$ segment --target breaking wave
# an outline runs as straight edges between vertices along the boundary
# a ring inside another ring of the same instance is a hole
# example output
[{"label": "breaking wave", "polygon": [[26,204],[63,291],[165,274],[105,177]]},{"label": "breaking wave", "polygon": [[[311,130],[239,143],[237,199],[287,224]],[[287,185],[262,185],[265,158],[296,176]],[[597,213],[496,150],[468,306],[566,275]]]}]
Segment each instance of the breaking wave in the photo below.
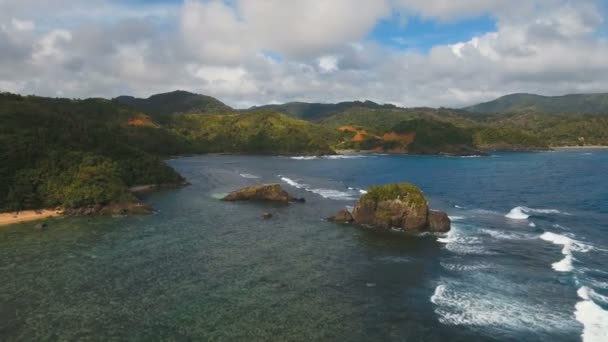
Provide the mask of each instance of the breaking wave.
[{"label": "breaking wave", "polygon": [[352,191],[351,193],[332,189],[317,188],[313,188],[306,184],[298,183],[298,182],[286,177],[280,176],[282,181],[293,187],[307,191],[321,196],[324,198],[335,200],[342,200],[351,201],[356,199],[355,195]]},{"label": "breaking wave", "polygon": [[583,300],[579,302],[575,305],[575,316],[578,321],[583,324],[583,330],[581,337],[584,342],[601,342],[605,341],[606,333],[608,330],[608,312],[595,303],[593,299],[598,299],[607,303],[607,298],[596,293],[591,289],[583,285],[577,292],[578,296]]},{"label": "breaking wave", "polygon": [[562,235],[550,232],[545,232],[539,237],[546,241],[551,242],[554,244],[563,246],[562,251],[564,258],[561,260],[552,264],[553,269],[559,272],[570,272],[574,269],[573,264],[573,251],[581,252],[585,253],[593,249],[592,247],[582,243],[564,235]]},{"label": "breaking wave", "polygon": [[539,209],[531,208],[523,206],[519,206],[514,208],[508,213],[504,216],[510,219],[519,220],[526,220],[531,216],[535,214],[561,214],[562,212],[558,210],[554,209]]},{"label": "breaking wave", "polygon": [[240,173],[240,176],[247,179],[258,179],[261,177],[252,174],[246,173]]}]

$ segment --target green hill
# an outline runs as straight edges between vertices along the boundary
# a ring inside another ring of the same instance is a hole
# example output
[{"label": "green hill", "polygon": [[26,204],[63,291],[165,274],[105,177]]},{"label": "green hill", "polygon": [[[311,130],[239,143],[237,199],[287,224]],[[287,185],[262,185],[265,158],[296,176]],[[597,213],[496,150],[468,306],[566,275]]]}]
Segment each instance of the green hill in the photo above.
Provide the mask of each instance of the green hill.
[{"label": "green hill", "polygon": [[513,94],[501,97],[495,100],[464,108],[465,110],[476,113],[499,113],[520,112],[524,111],[546,113],[558,113],[608,115],[608,93],[602,93],[598,94],[575,94],[560,96],[544,96],[529,94]]},{"label": "green hill", "polygon": [[320,124],[330,127],[338,127],[350,125],[360,126],[375,134],[383,134],[396,125],[405,120],[420,119],[425,119],[449,122],[459,126],[466,126],[474,123],[473,121],[461,115],[461,111],[442,108],[438,109],[428,108],[413,108],[373,109],[358,107],[354,107],[332,115],[322,120]]},{"label": "green hill", "polygon": [[147,113],[159,121],[165,123],[169,121],[172,114],[181,113],[192,114],[213,114],[229,112],[233,112],[233,109],[215,98],[209,96],[191,93],[184,91],[174,91],[172,92],[154,95],[146,99],[137,98],[129,96],[121,96],[113,99],[113,101],[127,106],[131,109]]},{"label": "green hill", "polygon": [[173,125],[175,131],[182,135],[192,142],[196,150],[203,153],[216,152],[248,153],[255,154],[321,154],[334,153],[330,146],[338,140],[338,132],[306,121],[295,119],[283,114],[272,112],[255,113],[220,115],[183,115],[175,118]]},{"label": "green hill", "polygon": [[375,110],[384,109],[393,109],[398,107],[389,104],[381,105],[371,101],[354,101],[350,102],[343,102],[334,104],[328,103],[316,103],[294,102],[282,104],[275,104],[260,106],[255,106],[243,111],[246,112],[252,112],[267,111],[280,112],[296,118],[312,121],[319,121],[336,113],[355,108],[362,108]]},{"label": "green hill", "polygon": [[7,94],[0,94],[0,184],[0,210],[63,206],[69,208],[134,200],[127,187],[138,185],[174,183],[183,179],[163,162],[147,143],[152,139],[163,141],[167,149],[183,150],[187,148],[187,143],[162,128],[130,126],[129,121],[134,118],[144,121],[149,119],[144,115],[122,108],[107,100],[97,99],[79,100],[55,99]]}]

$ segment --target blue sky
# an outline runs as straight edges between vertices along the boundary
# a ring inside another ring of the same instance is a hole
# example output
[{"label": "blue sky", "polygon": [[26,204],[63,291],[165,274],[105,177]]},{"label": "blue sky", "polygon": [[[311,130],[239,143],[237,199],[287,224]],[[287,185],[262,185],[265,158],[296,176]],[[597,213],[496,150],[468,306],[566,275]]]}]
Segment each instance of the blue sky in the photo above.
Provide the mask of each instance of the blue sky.
[{"label": "blue sky", "polygon": [[445,22],[416,16],[405,18],[400,15],[394,15],[388,18],[380,20],[370,33],[369,37],[382,44],[397,49],[407,49],[416,50],[420,52],[426,52],[434,46],[439,45],[451,44],[469,40],[484,33],[496,30],[495,20],[491,17],[487,15],[450,22]]},{"label": "blue sky", "polygon": [[331,102],[350,100],[370,100],[407,106],[465,106],[515,92],[537,93],[547,95],[590,92],[608,92],[608,19],[608,0],[211,0],[1,0],[0,8],[0,91],[53,96],[80,97],[96,96],[111,97],[126,94],[140,96],[180,89],[211,95],[237,107],[274,102],[302,101]]}]

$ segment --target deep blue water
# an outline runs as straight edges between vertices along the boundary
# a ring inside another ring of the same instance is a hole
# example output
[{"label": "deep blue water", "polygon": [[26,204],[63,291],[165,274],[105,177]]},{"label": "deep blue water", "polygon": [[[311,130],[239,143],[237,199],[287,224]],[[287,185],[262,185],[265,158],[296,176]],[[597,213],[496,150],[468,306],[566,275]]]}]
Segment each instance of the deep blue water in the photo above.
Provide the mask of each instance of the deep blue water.
[{"label": "deep blue water", "polygon": [[[607,341],[608,329],[608,150],[577,150],[549,153],[499,153],[487,158],[363,155],[323,158],[228,156],[201,156],[168,161],[193,184],[183,189],[152,194],[145,200],[160,211],[154,216],[53,220],[49,231],[39,232],[29,223],[0,229],[0,340],[59,340],[240,340],[421,341]],[[403,181],[415,183],[424,190],[433,207],[447,211],[453,220],[453,230],[445,236],[408,237],[395,234],[380,234],[354,227],[327,223],[322,218],[352,204],[368,186]],[[220,202],[219,196],[246,184],[281,182],[290,193],[307,198],[307,203],[287,206]],[[275,218],[266,222],[259,217],[264,212],[272,212]]]}]

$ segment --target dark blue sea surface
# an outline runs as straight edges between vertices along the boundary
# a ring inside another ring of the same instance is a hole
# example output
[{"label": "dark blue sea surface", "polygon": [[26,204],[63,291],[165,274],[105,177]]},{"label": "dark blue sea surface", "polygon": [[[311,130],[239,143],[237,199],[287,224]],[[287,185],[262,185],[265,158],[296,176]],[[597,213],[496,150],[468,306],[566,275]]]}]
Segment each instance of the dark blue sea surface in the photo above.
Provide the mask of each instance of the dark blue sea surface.
[{"label": "dark blue sea surface", "polygon": [[[608,150],[570,150],[544,153],[499,153],[483,158],[369,155],[312,157],[198,156],[168,161],[193,184],[182,189],[151,194],[144,200],[160,212],[151,216],[54,219],[46,231],[35,230],[33,222],[0,228],[0,341],[75,340],[366,341],[608,341]],[[350,207],[369,186],[401,181],[416,183],[426,194],[433,208],[447,211],[453,220],[453,230],[446,235],[417,237],[377,233],[356,227],[329,223],[323,219],[343,207]],[[238,187],[259,183],[282,183],[291,194],[307,198],[307,203],[286,206],[255,203],[225,203],[217,199]],[[270,221],[260,219],[265,211],[275,215]]]}]

